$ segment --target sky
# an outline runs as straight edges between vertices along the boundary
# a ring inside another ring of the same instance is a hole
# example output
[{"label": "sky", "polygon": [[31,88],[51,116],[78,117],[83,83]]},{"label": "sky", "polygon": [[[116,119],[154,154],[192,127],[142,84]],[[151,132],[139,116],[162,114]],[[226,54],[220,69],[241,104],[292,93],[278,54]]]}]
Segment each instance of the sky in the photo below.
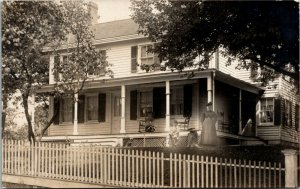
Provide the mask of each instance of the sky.
[{"label": "sky", "polygon": [[100,18],[98,21],[99,23],[108,22],[116,20],[125,19],[130,18],[130,8],[129,10],[130,4],[130,0],[93,0],[98,6],[98,16],[100,16]]}]

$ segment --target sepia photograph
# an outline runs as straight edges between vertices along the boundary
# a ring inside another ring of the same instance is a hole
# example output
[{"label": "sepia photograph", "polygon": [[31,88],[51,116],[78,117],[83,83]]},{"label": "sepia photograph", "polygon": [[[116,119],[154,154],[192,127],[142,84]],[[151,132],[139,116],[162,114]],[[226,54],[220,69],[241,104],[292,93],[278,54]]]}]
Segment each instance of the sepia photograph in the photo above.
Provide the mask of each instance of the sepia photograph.
[{"label": "sepia photograph", "polygon": [[5,0],[1,3],[1,98],[1,174],[0,187],[5,188],[300,188],[300,150],[299,21],[299,1],[144,0]]}]

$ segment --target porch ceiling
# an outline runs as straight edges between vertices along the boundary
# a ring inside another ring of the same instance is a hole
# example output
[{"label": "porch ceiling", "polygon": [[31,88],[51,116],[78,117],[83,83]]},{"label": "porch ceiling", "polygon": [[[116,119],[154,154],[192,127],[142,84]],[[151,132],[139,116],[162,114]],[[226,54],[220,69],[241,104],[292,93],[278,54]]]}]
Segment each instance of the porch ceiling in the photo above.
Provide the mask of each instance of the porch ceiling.
[{"label": "porch ceiling", "polygon": [[244,81],[236,78],[224,73],[217,70],[215,70],[216,76],[215,74],[215,79],[223,82],[227,84],[241,89],[245,91],[252,92],[250,93],[258,94],[263,91],[264,91],[264,89],[260,87],[254,85]]}]

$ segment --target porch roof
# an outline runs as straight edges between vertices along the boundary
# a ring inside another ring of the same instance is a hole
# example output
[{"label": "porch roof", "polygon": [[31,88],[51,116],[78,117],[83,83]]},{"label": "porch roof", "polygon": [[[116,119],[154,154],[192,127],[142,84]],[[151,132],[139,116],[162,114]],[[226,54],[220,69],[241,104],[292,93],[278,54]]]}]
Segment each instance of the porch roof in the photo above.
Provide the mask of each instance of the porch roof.
[{"label": "porch roof", "polygon": [[231,76],[232,75],[226,74],[218,70],[215,70],[216,76],[215,74],[215,79],[223,82],[227,84],[241,89],[255,94],[259,94],[261,92],[265,90],[261,87],[249,83],[239,79]]},{"label": "porch roof", "polygon": [[[183,71],[182,73],[174,72],[168,72],[146,73],[138,74],[138,73],[133,76],[124,77],[120,78],[98,78],[91,81],[86,81],[85,85],[83,90],[100,88],[117,87],[123,85],[127,86],[132,85],[156,83],[168,81],[192,81],[196,79],[203,78],[207,78],[211,76],[215,72],[215,79],[226,83],[233,86],[249,92],[257,94],[264,89],[256,86],[223,73],[217,70],[213,69],[208,69],[203,71],[194,71],[194,76],[191,78],[186,78],[188,77],[183,75],[191,71]],[[54,91],[55,84],[49,84],[51,85],[44,86],[38,90],[38,93],[45,93]]]}]

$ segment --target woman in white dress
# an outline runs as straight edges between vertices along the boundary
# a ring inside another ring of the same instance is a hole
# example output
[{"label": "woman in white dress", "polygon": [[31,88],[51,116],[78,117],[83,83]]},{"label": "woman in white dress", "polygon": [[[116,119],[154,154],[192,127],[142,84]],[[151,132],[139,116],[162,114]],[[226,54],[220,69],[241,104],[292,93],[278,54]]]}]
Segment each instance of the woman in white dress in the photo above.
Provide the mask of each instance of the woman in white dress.
[{"label": "woman in white dress", "polygon": [[218,119],[218,117],[216,113],[212,110],[212,104],[210,101],[207,105],[207,111],[202,114],[200,118],[201,124],[202,122],[201,140],[201,144],[206,145],[217,145],[218,141],[216,130],[216,128],[215,126]]}]

